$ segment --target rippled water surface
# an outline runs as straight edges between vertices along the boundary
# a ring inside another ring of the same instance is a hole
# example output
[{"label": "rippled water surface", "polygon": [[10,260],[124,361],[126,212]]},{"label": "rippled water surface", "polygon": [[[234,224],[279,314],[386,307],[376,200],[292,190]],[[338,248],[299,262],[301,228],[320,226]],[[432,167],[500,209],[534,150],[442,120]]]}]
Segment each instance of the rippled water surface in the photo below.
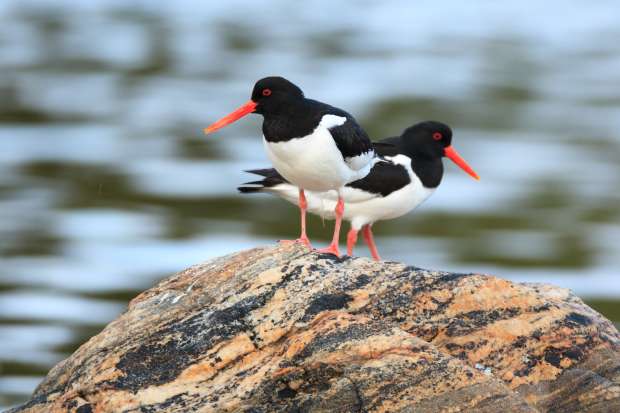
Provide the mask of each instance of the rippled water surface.
[{"label": "rippled water surface", "polygon": [[[250,117],[208,138],[201,134],[202,127],[246,101],[254,81],[264,75],[281,74],[301,85],[310,96],[351,111],[375,138],[396,134],[417,120],[436,119],[450,123],[455,131],[454,145],[483,178],[477,183],[451,164],[437,193],[412,215],[375,226],[382,256],[429,268],[493,273],[521,281],[545,281],[573,289],[610,318],[620,322],[620,285],[615,276],[620,263],[620,10],[616,1],[480,2],[261,2],[131,2],[104,0],[85,2],[4,0],[0,10],[0,407],[24,401],[47,371],[124,309],[128,300],[163,277],[208,258],[296,235],[298,214],[293,206],[267,196],[240,196],[234,187],[251,179],[242,170],[269,165],[260,144],[259,117]],[[328,240],[332,226],[311,218],[310,233],[320,244]]]}]

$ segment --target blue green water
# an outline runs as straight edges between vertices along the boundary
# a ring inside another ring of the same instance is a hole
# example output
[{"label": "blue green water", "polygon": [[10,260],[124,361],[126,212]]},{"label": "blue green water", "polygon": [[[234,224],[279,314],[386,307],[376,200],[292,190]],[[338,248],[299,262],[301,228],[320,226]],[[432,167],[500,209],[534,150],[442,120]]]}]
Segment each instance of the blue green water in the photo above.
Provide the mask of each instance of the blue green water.
[{"label": "blue green water", "polygon": [[[454,145],[483,178],[478,183],[448,163],[445,178],[437,193],[410,216],[375,226],[381,255],[422,267],[497,274],[514,280],[550,282],[574,290],[615,321],[620,321],[620,285],[615,276],[620,263],[620,10],[615,1],[479,2],[270,2],[173,2],[96,0],[91,2],[6,0],[0,3],[0,407],[22,402],[50,368],[122,311],[128,300],[166,275],[211,257],[297,235],[298,214],[292,205],[264,196],[247,197],[236,194],[235,186],[252,178],[241,171],[268,165],[260,138],[260,118],[251,116],[213,136],[204,137],[202,128],[247,100],[254,81],[264,75],[282,74],[302,86],[309,96],[348,109],[376,139],[394,134],[419,120],[434,119],[450,123],[455,131]],[[310,234],[318,246],[330,239],[332,224],[310,219]]]}]

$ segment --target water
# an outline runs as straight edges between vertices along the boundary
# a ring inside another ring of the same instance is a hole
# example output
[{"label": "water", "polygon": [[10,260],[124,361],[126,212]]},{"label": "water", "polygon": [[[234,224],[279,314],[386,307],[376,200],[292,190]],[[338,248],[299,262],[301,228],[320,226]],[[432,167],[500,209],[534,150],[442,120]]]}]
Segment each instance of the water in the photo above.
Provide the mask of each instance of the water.
[{"label": "water", "polygon": [[[24,401],[47,371],[123,310],[128,300],[166,275],[211,257],[297,235],[298,214],[292,206],[266,196],[240,196],[234,187],[253,178],[241,171],[268,165],[259,140],[259,117],[250,117],[208,138],[200,129],[247,100],[254,81],[264,75],[281,74],[301,85],[309,95],[352,111],[374,137],[392,136],[416,121],[432,118],[450,123],[455,131],[454,145],[483,178],[478,183],[450,164],[444,182],[434,196],[411,216],[375,226],[382,256],[423,267],[495,273],[518,281],[546,281],[575,290],[611,319],[620,322],[620,287],[615,274],[620,262],[620,140],[620,10],[615,1],[438,2],[303,2],[157,2],[89,1],[2,1],[0,8],[0,407]],[[311,218],[309,232],[318,245],[327,241],[332,227]]]}]

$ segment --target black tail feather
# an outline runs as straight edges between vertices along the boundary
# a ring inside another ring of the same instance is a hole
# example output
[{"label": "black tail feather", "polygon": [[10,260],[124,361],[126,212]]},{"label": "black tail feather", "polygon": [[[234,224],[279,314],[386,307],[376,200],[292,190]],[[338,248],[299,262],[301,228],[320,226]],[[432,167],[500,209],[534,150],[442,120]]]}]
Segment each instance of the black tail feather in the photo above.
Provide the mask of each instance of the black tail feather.
[{"label": "black tail feather", "polygon": [[281,176],[280,175],[274,168],[262,168],[264,169],[259,169],[245,170],[245,172],[265,177]]},{"label": "black tail feather", "polygon": [[241,193],[256,193],[263,192],[261,191],[265,188],[261,186],[240,186],[236,189]]},{"label": "black tail feather", "polygon": [[251,173],[256,175],[263,176],[264,179],[256,181],[246,182],[241,186],[237,188],[239,192],[244,193],[255,193],[262,192],[266,188],[273,187],[280,184],[287,183],[286,179],[281,176],[275,169],[271,168],[264,169],[246,170],[245,172]]},{"label": "black tail feather", "polygon": [[243,184],[241,185],[259,185],[264,188],[265,180],[258,180],[256,181],[247,182]]}]

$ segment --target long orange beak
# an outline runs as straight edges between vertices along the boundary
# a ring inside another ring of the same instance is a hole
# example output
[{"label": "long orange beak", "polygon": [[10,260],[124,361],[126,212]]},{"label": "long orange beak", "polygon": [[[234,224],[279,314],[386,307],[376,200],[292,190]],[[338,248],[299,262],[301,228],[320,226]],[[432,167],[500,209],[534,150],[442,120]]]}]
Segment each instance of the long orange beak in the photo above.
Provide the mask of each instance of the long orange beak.
[{"label": "long orange beak", "polygon": [[222,118],[204,129],[204,133],[207,134],[211,133],[232,123],[254,111],[257,105],[258,104],[251,100],[228,115]]},{"label": "long orange beak", "polygon": [[458,153],[452,146],[447,146],[449,147],[444,148],[444,155],[450,159],[462,169],[467,173],[473,177],[474,179],[478,180],[480,179],[478,175],[467,163]]}]

